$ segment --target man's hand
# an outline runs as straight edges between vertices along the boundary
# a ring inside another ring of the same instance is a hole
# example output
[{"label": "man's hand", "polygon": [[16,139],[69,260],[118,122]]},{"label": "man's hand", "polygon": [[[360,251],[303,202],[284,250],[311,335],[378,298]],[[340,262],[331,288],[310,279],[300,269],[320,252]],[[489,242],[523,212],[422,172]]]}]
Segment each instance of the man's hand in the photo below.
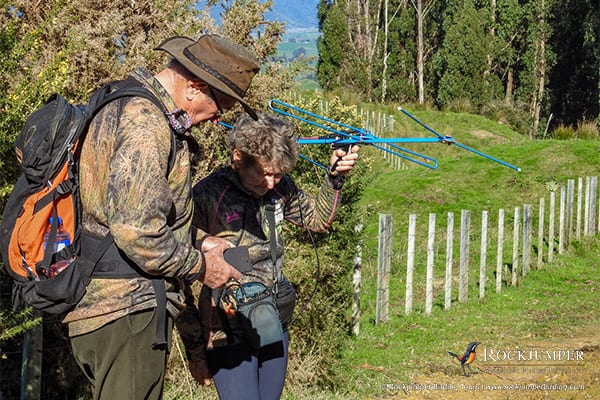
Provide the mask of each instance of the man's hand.
[{"label": "man's hand", "polygon": [[213,289],[223,286],[228,280],[232,278],[237,280],[241,279],[241,273],[223,259],[223,252],[232,246],[232,244],[224,239],[212,236],[206,238],[202,241],[201,248],[204,257],[205,269],[204,276],[200,278],[204,284]]},{"label": "man's hand", "polygon": [[196,361],[189,361],[189,368],[190,372],[196,381],[200,384],[205,386],[209,386],[211,384],[211,380],[212,376],[207,365],[206,360],[200,360]]},{"label": "man's hand", "polygon": [[339,148],[334,150],[331,157],[330,162],[330,166],[329,173],[333,176],[343,176],[352,170],[358,157],[359,145],[353,145],[350,153],[347,148]]},{"label": "man's hand", "polygon": [[223,259],[223,252],[231,246],[227,243],[221,243],[211,248],[210,250],[203,252],[205,265],[205,270],[204,277],[201,279],[204,284],[213,289],[223,286],[226,282],[232,278],[237,280],[241,279],[241,273]]}]

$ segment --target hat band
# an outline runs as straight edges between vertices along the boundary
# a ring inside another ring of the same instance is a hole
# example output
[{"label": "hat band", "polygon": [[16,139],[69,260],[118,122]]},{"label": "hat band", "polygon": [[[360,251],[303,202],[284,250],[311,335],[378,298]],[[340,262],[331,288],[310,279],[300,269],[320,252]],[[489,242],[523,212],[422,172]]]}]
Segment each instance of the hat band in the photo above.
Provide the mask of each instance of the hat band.
[{"label": "hat band", "polygon": [[188,48],[185,48],[183,51],[184,55],[190,59],[193,63],[213,76],[219,80],[236,93],[240,98],[244,97],[245,92],[234,83],[225,76],[219,72],[204,63],[197,58],[190,52]]}]

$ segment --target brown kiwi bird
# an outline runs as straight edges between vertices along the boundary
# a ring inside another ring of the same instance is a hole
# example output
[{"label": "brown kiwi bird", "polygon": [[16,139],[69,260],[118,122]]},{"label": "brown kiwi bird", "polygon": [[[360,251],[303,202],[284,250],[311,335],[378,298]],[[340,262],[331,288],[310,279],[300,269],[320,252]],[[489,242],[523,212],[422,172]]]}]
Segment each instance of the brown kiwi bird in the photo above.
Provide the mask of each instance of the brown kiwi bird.
[{"label": "brown kiwi bird", "polygon": [[464,367],[467,366],[471,372],[470,364],[474,362],[476,355],[476,349],[480,342],[473,341],[467,346],[466,350],[462,356],[460,356],[452,352],[448,352],[449,355],[455,358],[460,361],[463,372],[465,376],[468,376]]}]

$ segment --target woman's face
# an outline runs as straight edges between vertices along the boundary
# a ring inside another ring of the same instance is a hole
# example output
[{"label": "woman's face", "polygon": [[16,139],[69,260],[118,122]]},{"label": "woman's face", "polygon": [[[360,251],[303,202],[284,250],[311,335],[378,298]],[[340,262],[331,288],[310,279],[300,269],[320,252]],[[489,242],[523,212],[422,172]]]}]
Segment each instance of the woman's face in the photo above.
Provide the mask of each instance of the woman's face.
[{"label": "woman's face", "polygon": [[257,159],[252,162],[242,163],[241,154],[238,150],[234,150],[233,158],[234,168],[237,172],[243,186],[249,191],[257,197],[263,196],[277,184],[283,176],[281,169],[273,165],[265,165]]}]

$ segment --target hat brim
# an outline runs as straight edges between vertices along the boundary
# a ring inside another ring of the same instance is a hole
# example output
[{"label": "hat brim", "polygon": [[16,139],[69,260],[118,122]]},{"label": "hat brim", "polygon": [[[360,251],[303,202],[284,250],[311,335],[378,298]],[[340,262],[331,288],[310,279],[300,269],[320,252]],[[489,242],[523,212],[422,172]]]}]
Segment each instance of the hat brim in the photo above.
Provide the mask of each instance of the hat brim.
[{"label": "hat brim", "polygon": [[166,40],[154,49],[167,52],[191,73],[204,81],[210,86],[226,95],[231,97],[241,104],[244,109],[254,120],[258,120],[258,117],[256,113],[243,98],[224,83],[214,76],[194,63],[185,56],[184,49],[185,49],[196,42],[192,39],[187,37],[174,37]]}]

